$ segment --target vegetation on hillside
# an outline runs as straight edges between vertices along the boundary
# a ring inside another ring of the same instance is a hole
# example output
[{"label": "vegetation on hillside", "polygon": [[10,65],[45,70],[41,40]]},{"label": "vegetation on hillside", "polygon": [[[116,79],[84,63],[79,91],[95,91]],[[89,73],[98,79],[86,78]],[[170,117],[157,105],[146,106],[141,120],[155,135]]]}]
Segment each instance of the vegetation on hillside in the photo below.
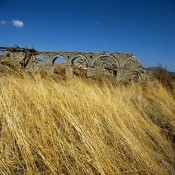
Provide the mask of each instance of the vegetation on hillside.
[{"label": "vegetation on hillside", "polygon": [[162,83],[158,81],[150,81],[138,83],[120,84],[115,83],[108,80],[93,80],[78,78],[73,78],[64,80],[58,79],[48,76],[41,78],[38,74],[34,77],[23,73],[18,73],[19,75],[6,74],[0,78],[0,174],[4,175],[13,174],[72,174],[119,174],[148,175],[155,174],[164,175],[175,174],[175,147],[174,143],[175,133],[175,86],[171,86],[171,91]]}]

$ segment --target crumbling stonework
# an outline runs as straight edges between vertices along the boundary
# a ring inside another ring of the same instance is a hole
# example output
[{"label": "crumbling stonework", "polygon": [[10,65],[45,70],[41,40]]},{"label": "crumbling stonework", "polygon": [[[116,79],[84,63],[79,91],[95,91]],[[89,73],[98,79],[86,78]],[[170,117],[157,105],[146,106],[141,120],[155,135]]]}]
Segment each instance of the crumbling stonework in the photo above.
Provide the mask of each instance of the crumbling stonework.
[{"label": "crumbling stonework", "polygon": [[[62,57],[64,59],[66,67],[66,76],[73,76],[73,69],[76,68],[82,69],[86,71],[88,77],[100,75],[107,75],[115,77],[119,79],[139,80],[145,78],[145,71],[142,65],[135,59],[135,55],[133,54],[116,53],[116,52],[112,53],[100,52],[102,53],[82,52],[38,52],[33,49],[18,48],[14,49],[4,49],[6,53],[7,57],[13,58],[15,62],[17,62],[22,65],[22,66],[26,71],[30,71],[33,73],[38,73],[42,68],[46,70],[52,74],[54,73],[54,65],[55,61],[58,57]],[[76,62],[75,63],[76,58],[81,58]],[[0,50],[2,50],[1,46]],[[42,60],[39,58],[43,58]]]}]

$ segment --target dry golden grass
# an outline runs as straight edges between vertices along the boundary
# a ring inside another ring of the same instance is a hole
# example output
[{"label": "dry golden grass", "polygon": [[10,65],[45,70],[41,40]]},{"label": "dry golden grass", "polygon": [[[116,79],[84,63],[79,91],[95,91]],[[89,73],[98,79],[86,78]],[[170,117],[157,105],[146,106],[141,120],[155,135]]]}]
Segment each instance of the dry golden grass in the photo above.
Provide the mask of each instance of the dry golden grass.
[{"label": "dry golden grass", "polygon": [[132,83],[126,86],[122,86],[115,87],[108,82],[100,84],[91,81],[78,78],[69,79],[57,82],[50,78],[41,79],[39,76],[34,79],[24,74],[23,78],[8,76],[1,77],[0,82],[0,174],[4,175],[13,174],[56,174],[81,174],[89,174],[131,175],[164,175],[175,174],[175,150],[171,139],[175,130],[175,98],[163,86],[158,83],[153,82],[141,83]]}]

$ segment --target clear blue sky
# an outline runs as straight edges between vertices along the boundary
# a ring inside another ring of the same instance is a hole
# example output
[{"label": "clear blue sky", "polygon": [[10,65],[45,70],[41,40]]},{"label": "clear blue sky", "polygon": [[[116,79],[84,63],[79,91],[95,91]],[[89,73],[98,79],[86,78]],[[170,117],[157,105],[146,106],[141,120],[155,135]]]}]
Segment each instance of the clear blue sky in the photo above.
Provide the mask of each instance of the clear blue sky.
[{"label": "clear blue sky", "polygon": [[42,51],[88,51],[99,52],[101,51],[114,52],[135,53],[137,59],[142,62],[145,67],[155,66],[156,65],[161,64],[168,67],[170,71],[175,71],[175,0],[0,0],[0,46],[13,46],[16,44],[23,47],[33,47],[37,50]]}]

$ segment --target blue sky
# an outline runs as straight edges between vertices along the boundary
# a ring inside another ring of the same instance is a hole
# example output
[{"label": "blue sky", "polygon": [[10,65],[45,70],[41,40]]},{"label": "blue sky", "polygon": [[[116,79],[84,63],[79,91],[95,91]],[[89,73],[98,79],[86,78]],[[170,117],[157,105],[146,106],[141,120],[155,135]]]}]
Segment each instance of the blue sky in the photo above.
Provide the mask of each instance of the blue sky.
[{"label": "blue sky", "polygon": [[0,0],[0,46],[13,46],[16,44],[23,47],[33,47],[39,51],[81,51],[99,52],[101,51],[114,52],[135,53],[137,59],[142,62],[145,67],[154,66],[160,64],[167,66],[170,71],[175,71],[175,0]]}]

